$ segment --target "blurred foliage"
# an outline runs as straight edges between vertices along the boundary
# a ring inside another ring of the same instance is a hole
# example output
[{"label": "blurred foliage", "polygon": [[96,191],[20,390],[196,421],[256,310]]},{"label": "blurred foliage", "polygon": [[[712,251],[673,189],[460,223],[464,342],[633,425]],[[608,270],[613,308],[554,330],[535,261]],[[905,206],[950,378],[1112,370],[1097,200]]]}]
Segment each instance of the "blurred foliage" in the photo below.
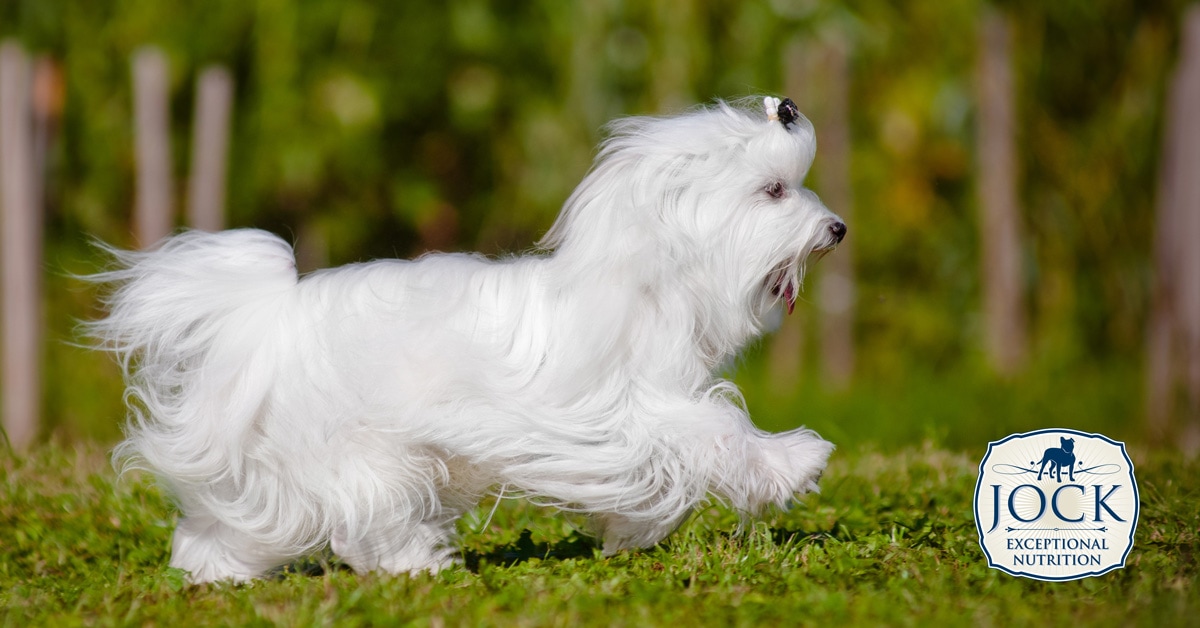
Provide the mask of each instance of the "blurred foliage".
[{"label": "blurred foliage", "polygon": [[[840,39],[850,44],[855,253],[859,282],[859,391],[903,389],[916,371],[934,387],[946,373],[993,388],[979,354],[979,285],[974,164],[974,82],[979,18],[984,10],[1000,10],[1013,18],[1025,245],[1035,358],[1024,383],[1112,364],[1115,395],[1135,398],[1146,300],[1164,88],[1174,63],[1182,1],[934,2],[867,0],[844,4],[806,0],[622,2],[452,0],[444,3],[301,0],[213,0],[199,3],[146,0],[2,0],[0,36],[17,37],[33,52],[57,58],[66,73],[66,108],[49,166],[47,248],[50,271],[89,269],[88,236],[128,246],[134,169],[129,58],[140,45],[160,45],[171,61],[176,181],[185,182],[195,75],[209,63],[229,66],[237,82],[229,184],[230,224],[270,228],[318,253],[308,263],[342,263],[427,250],[521,251],[537,240],[588,166],[605,121],[621,115],[677,111],[697,103],[780,91],[794,69],[784,63],[787,46]],[[91,297],[57,275],[49,278],[48,421],[51,429],[110,435],[117,421],[116,375],[95,356],[68,346],[72,318],[89,317]]]}]

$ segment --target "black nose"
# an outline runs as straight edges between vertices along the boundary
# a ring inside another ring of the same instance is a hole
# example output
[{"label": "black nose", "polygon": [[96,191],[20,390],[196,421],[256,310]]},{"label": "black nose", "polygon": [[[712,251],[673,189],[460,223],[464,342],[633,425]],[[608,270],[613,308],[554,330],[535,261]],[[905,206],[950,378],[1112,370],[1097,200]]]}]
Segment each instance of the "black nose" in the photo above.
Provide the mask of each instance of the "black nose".
[{"label": "black nose", "polygon": [[843,223],[839,221],[830,225],[829,230],[834,237],[837,243],[841,243],[847,232],[847,226]]}]

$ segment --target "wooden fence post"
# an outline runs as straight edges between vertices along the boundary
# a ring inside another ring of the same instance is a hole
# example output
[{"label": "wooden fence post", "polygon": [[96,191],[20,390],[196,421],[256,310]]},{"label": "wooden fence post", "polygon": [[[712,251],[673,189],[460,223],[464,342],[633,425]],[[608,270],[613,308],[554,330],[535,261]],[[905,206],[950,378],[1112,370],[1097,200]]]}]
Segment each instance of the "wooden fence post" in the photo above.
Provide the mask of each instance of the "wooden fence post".
[{"label": "wooden fence post", "polygon": [[[769,366],[768,375],[772,390],[783,392],[794,390],[802,373],[804,362],[807,311],[799,308],[792,316],[784,318],[779,328],[769,341],[767,360]],[[807,37],[795,36],[783,49],[782,57],[784,96],[792,98],[806,115],[814,116],[810,108],[814,104],[808,93],[811,80],[810,54],[813,47]]]},{"label": "wooden fence post", "polygon": [[[819,332],[817,340],[820,354],[821,372],[827,383],[837,388],[848,387],[853,375],[855,362],[854,328],[856,293],[853,259],[853,197],[849,175],[851,149],[849,124],[849,44],[843,32],[834,30],[822,41],[808,43],[798,40],[787,46],[784,53],[785,93],[795,99],[805,114],[810,116],[817,134],[818,154],[815,169],[817,189],[824,203],[849,224],[851,238],[844,241],[833,254],[821,261],[816,270],[816,277]],[[775,386],[786,386],[799,375],[804,339],[800,322],[786,321],[772,344],[769,358]]]},{"label": "wooden fence post", "polygon": [[839,246],[837,250],[823,261],[818,288],[821,314],[819,339],[823,372],[829,383],[840,388],[848,386],[853,375],[855,363],[854,319],[857,294],[853,261],[854,242],[853,195],[850,180],[851,147],[849,113],[849,94],[850,74],[847,43],[844,37],[836,36],[824,44],[820,58],[824,68],[822,85],[825,102],[821,124],[817,129],[821,165],[817,170],[818,184],[824,203],[847,223],[849,236]]},{"label": "wooden fence post", "polygon": [[1026,316],[1022,281],[1019,206],[1017,196],[1017,177],[1015,95],[1011,54],[1011,30],[1009,20],[1001,13],[989,9],[982,19],[978,73],[978,147],[980,229],[985,347],[989,361],[997,372],[1006,375],[1014,374],[1023,365],[1026,355]]},{"label": "wooden fence post", "polygon": [[42,228],[39,208],[35,205],[34,172],[34,157],[30,100],[31,79],[29,59],[18,43],[10,41],[0,46],[0,220],[0,267],[3,273],[3,423],[10,445],[17,450],[25,449],[36,437],[40,412],[41,377],[40,334],[41,305],[40,268]]},{"label": "wooden fence post", "polygon": [[[1200,122],[1194,113],[1200,109],[1200,6],[1192,6],[1184,18],[1179,62],[1168,93],[1157,204],[1154,262],[1154,290],[1147,332],[1147,419],[1151,436],[1160,441],[1174,439],[1183,450],[1193,453],[1200,450],[1200,245],[1200,142]],[[1186,391],[1186,404],[1183,412],[1184,424],[1177,429],[1170,423],[1176,413],[1174,401],[1182,383]]]},{"label": "wooden fence post", "polygon": [[172,167],[170,141],[168,64],[164,54],[156,47],[144,47],[134,53],[132,63],[135,102],[134,102],[137,173],[134,227],[136,240],[142,248],[152,245],[170,233],[174,226]]},{"label": "wooden fence post", "polygon": [[204,70],[197,80],[188,198],[187,216],[188,224],[194,228],[207,231],[218,231],[224,227],[224,214],[230,122],[233,92],[233,80],[229,72],[224,68],[213,66]]},{"label": "wooden fence post", "polygon": [[1194,5],[1188,11],[1184,22],[1183,49],[1180,82],[1187,85],[1180,90],[1186,100],[1181,106],[1182,123],[1187,126],[1179,130],[1187,153],[1181,155],[1177,165],[1181,170],[1176,180],[1180,186],[1176,202],[1184,216],[1182,234],[1184,249],[1183,266],[1178,276],[1180,281],[1181,313],[1180,317],[1186,350],[1188,405],[1180,442],[1181,448],[1190,455],[1200,451],[1200,121],[1195,117],[1200,108],[1200,6]]}]

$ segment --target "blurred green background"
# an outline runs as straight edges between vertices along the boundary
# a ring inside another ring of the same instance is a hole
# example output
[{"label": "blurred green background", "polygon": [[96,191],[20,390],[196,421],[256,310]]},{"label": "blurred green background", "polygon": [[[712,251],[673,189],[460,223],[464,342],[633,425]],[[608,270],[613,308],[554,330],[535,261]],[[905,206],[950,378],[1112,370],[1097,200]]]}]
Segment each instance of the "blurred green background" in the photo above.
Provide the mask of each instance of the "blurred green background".
[{"label": "blurred green background", "polygon": [[[765,93],[820,100],[821,94],[783,94],[796,79],[784,53],[791,46],[840,38],[849,44],[853,259],[858,281],[856,373],[848,389],[828,387],[816,363],[814,290],[788,321],[806,336],[799,375],[783,383],[771,375],[770,338],[752,348],[732,370],[757,421],[774,430],[805,423],[841,445],[872,442],[886,448],[922,441],[975,450],[1016,430],[1066,426],[1145,443],[1142,360],[1150,286],[1156,184],[1166,87],[1176,59],[1183,2],[1062,0],[988,3],[971,0],[831,3],[807,0],[627,2],[505,1],[391,2],[292,0],[165,2],[158,0],[2,0],[0,34],[59,61],[65,77],[65,109],[49,158],[46,236],[46,328],[43,432],[67,438],[115,439],[123,416],[119,372],[109,359],[73,345],[75,321],[98,315],[93,291],[64,274],[94,271],[99,263],[89,237],[130,247],[134,180],[130,55],[142,45],[158,45],[170,59],[176,182],[181,202],[189,152],[195,76],[204,65],[224,64],[236,79],[228,190],[228,224],[268,228],[297,243],[313,266],[418,254],[427,249],[521,252],[542,234],[589,165],[605,122],[621,115],[676,112],[695,104]],[[1024,277],[1030,325],[1030,360],[1019,374],[1003,378],[991,372],[982,356],[974,86],[981,14],[990,7],[1009,17],[1013,24]]]}]

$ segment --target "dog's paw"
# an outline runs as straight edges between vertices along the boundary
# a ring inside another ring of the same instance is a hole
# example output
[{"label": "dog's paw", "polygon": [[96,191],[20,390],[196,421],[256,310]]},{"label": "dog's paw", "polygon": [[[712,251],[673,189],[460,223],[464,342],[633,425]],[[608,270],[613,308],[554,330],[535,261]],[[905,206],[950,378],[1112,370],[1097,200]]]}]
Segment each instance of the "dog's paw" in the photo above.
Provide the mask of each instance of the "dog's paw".
[{"label": "dog's paw", "polygon": [[816,433],[806,429],[800,429],[775,435],[774,439],[778,446],[774,451],[770,452],[774,458],[771,464],[783,475],[791,494],[802,494],[810,492],[819,492],[819,480],[826,466],[828,459],[834,448],[833,444],[819,437]]},{"label": "dog's paw", "polygon": [[445,543],[445,535],[441,526],[430,524],[414,524],[406,530],[387,529],[375,532],[357,540],[349,540],[342,530],[336,531],[330,540],[331,551],[358,573],[378,571],[395,574],[415,574],[426,572],[435,574],[440,571],[462,563],[455,555],[455,550]]},{"label": "dog's paw", "polygon": [[238,537],[233,531],[207,519],[188,517],[180,520],[173,537],[169,566],[186,571],[188,581],[193,584],[220,581],[245,582],[261,577],[270,569],[284,563],[291,557],[283,553],[272,553],[264,546],[257,546],[248,539]]}]

